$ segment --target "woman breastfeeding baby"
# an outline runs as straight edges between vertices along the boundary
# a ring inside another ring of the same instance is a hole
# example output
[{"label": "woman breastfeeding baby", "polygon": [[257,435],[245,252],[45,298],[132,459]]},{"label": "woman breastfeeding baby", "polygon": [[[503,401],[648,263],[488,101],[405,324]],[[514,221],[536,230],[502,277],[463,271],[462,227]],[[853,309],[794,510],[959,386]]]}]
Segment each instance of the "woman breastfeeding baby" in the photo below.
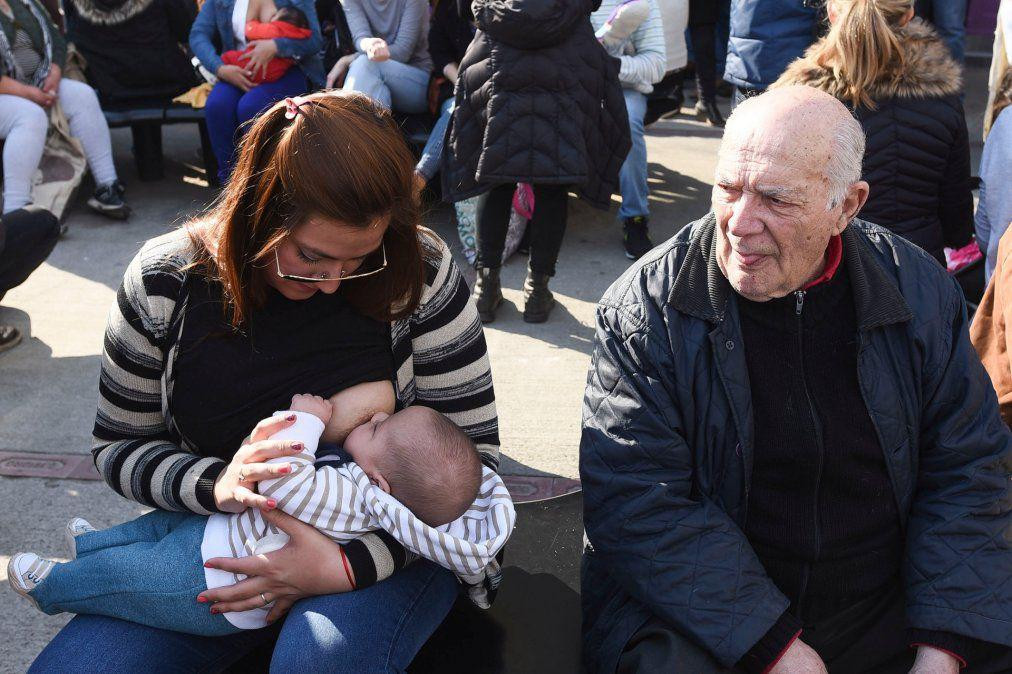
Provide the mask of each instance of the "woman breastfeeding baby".
[{"label": "woman breastfeeding baby", "polygon": [[[448,612],[462,586],[480,603],[499,581],[494,557],[502,538],[482,529],[486,516],[470,505],[492,505],[509,529],[513,512],[498,477],[498,427],[484,336],[464,281],[444,243],[419,225],[419,206],[412,193],[413,158],[389,113],[361,94],[333,93],[280,102],[255,120],[242,144],[234,176],[209,216],[145,244],[126,272],[107,330],[94,444],[95,463],[112,489],[157,511],[124,526],[95,532],[80,518],[67,528],[77,560],[55,567],[40,558],[24,569],[22,591],[46,610],[79,612],[38,657],[32,672],[81,670],[100,662],[108,671],[188,671],[226,668],[269,638],[276,638],[272,670],[347,671],[403,670]],[[140,587],[129,555],[117,555],[126,543],[140,543],[149,559],[162,559],[169,586],[191,581],[190,604],[104,597]],[[312,452],[318,438],[343,442],[347,455],[326,447]]]}]

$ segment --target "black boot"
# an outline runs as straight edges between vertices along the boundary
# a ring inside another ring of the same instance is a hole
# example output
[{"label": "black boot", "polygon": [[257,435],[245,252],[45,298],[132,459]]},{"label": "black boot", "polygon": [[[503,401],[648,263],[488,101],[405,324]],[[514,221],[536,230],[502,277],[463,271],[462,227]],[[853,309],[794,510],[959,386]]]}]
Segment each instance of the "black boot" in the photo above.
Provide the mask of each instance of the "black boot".
[{"label": "black boot", "polygon": [[706,100],[700,99],[697,103],[694,109],[697,116],[705,118],[711,126],[722,128],[725,126],[725,120],[714,99]]},{"label": "black boot", "polygon": [[654,246],[648,235],[649,218],[645,216],[636,216],[623,219],[623,243],[626,257],[631,260],[637,260],[651,250]]},{"label": "black boot", "polygon": [[541,323],[546,321],[555,303],[554,297],[548,288],[550,275],[535,273],[529,267],[523,290],[525,303],[523,314],[524,321],[530,323]]},{"label": "black boot", "polygon": [[495,313],[503,300],[500,278],[500,268],[489,268],[479,267],[476,281],[472,295],[476,304],[481,323],[489,323],[495,320]]}]

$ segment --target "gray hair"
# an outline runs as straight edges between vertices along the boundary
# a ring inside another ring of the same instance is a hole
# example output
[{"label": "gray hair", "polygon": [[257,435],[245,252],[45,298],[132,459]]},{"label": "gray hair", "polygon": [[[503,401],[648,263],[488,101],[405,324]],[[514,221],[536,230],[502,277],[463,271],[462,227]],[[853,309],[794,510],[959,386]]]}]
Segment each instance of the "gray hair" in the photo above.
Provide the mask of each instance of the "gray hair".
[{"label": "gray hair", "polygon": [[[832,151],[823,171],[829,182],[829,199],[827,203],[827,210],[835,209],[845,197],[849,188],[861,179],[866,141],[864,131],[857,119],[851,114],[838,116],[832,135]],[[763,103],[761,95],[747,98],[735,107],[726,122],[726,128],[731,129],[734,124],[747,124],[750,117],[755,117],[749,114],[752,108]]]}]

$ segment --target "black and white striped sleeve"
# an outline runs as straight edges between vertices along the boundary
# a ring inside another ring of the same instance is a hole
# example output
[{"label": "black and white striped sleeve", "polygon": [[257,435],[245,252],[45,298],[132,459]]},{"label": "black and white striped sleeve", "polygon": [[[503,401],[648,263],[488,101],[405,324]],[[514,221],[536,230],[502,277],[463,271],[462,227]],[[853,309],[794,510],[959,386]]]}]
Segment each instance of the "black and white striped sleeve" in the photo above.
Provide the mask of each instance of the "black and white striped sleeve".
[{"label": "black and white striped sleeve", "polygon": [[128,267],[108,319],[99,385],[100,395],[93,435],[92,451],[95,464],[107,483],[124,497],[160,509],[208,514],[214,512],[213,483],[226,464],[219,459],[199,456],[185,451],[171,441],[162,411],[163,342],[183,278],[178,238],[161,237],[144,246]]}]

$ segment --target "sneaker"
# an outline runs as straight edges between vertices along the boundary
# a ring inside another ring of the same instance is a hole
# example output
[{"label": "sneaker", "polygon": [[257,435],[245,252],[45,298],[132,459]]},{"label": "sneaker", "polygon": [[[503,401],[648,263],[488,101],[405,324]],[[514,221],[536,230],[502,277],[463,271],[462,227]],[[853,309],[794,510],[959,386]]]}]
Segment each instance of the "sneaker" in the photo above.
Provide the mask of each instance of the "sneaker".
[{"label": "sneaker", "polygon": [[38,603],[29,593],[45,580],[54,567],[55,562],[41,557],[33,553],[18,553],[13,556],[8,563],[7,572],[9,584],[15,592],[28,600],[38,609]]},{"label": "sneaker", "polygon": [[71,559],[76,559],[77,554],[76,545],[76,538],[81,535],[86,533],[95,532],[96,530],[90,523],[82,518],[74,518],[67,523],[65,530],[65,535],[69,550]]},{"label": "sneaker", "polygon": [[8,325],[0,325],[0,352],[8,350],[18,345],[22,339],[22,332],[15,327]]},{"label": "sneaker", "polygon": [[630,218],[625,218],[623,222],[623,242],[626,255],[628,259],[633,260],[638,259],[648,252],[654,247],[648,235],[648,227],[649,219],[645,216],[638,216]]},{"label": "sneaker", "polygon": [[94,211],[111,219],[124,220],[129,217],[131,210],[123,201],[124,187],[118,180],[107,185],[99,186],[92,197],[88,200],[87,205]]}]

